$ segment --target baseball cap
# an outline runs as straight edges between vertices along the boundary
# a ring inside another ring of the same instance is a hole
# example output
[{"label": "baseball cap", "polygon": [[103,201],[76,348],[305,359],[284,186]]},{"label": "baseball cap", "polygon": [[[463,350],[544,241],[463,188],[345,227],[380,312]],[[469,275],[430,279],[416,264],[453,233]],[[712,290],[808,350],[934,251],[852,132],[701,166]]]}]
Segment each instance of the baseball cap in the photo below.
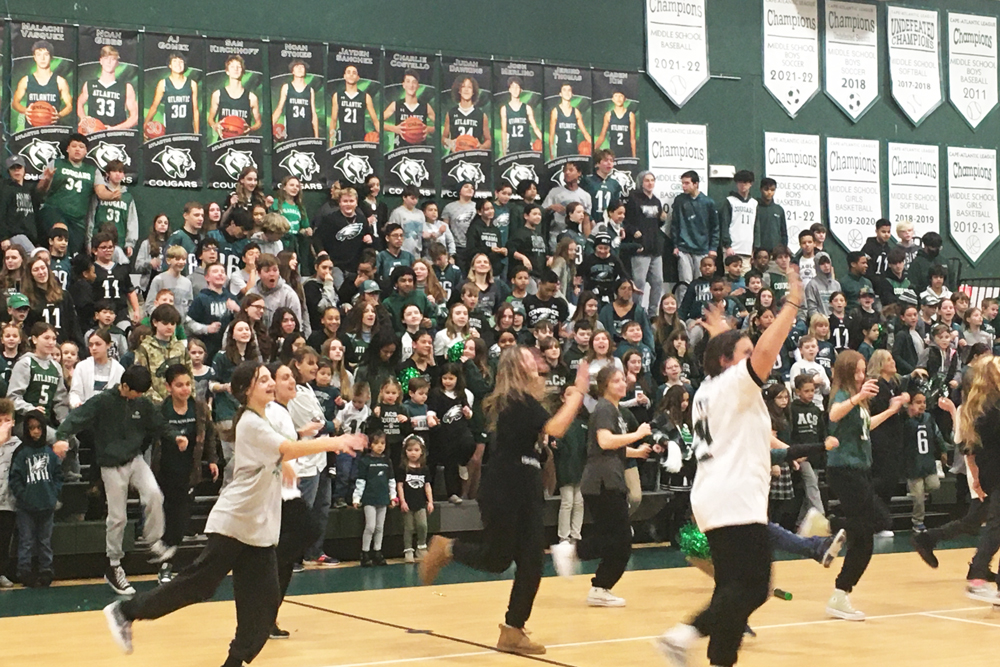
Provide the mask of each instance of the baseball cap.
[{"label": "baseball cap", "polygon": [[30,307],[30,303],[28,299],[23,293],[15,292],[10,295],[7,300],[7,304],[8,308],[19,309],[19,308]]},{"label": "baseball cap", "polygon": [[367,294],[374,293],[380,293],[381,289],[377,282],[373,280],[365,280],[362,285],[362,292]]},{"label": "baseball cap", "polygon": [[859,289],[859,297],[870,297],[874,299],[875,295],[872,289],[866,286],[864,286]]},{"label": "baseball cap", "polygon": [[512,303],[512,310],[515,314],[519,314],[526,317],[526,311],[522,303],[514,302],[516,303]]},{"label": "baseball cap", "polygon": [[940,304],[940,299],[935,294],[929,294],[924,296],[921,301],[923,305],[932,306],[936,306]]},{"label": "baseball cap", "polygon": [[899,302],[902,303],[912,305],[919,305],[919,300],[914,290],[910,289],[904,289],[898,297]]},{"label": "baseball cap", "polygon": [[612,240],[610,235],[603,233],[599,233],[593,236],[593,241],[595,247],[602,245],[612,246]]},{"label": "baseball cap", "polygon": [[820,252],[815,254],[815,263],[817,264],[828,263],[832,263],[831,257],[828,253],[824,252]]},{"label": "baseball cap", "polygon": [[13,155],[8,157],[5,163],[7,170],[11,169],[17,166],[24,168],[27,166],[23,157],[19,155]]}]

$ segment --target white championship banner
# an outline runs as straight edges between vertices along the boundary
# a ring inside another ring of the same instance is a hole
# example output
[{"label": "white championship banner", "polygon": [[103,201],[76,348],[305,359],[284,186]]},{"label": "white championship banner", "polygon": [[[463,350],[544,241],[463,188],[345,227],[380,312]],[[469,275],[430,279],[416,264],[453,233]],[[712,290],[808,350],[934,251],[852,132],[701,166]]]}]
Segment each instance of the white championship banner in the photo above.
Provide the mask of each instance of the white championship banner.
[{"label": "white championship banner", "polygon": [[900,107],[914,124],[918,125],[943,102],[940,41],[939,36],[939,15],[937,11],[913,9],[904,7],[888,6],[888,43],[892,96]]},{"label": "white championship banner", "polygon": [[665,206],[672,207],[674,198],[682,192],[680,179],[682,173],[693,169],[699,174],[702,192],[707,192],[708,178],[708,157],[707,126],[699,125],[656,123],[649,122],[647,126],[649,167],[656,178],[655,194]]},{"label": "white championship banner", "polygon": [[879,98],[878,9],[876,5],[829,0],[825,4],[825,75],[824,88],[826,93],[852,121],[858,121]]},{"label": "white championship banner", "polygon": [[948,147],[948,186],[950,234],[956,245],[974,264],[998,238],[998,215],[996,169],[996,151],[991,149]]},{"label": "white championship banner", "polygon": [[709,79],[709,69],[706,22],[706,0],[649,0],[645,5],[646,41],[647,48],[646,61],[647,72],[657,85],[677,107],[682,107]]},{"label": "white championship banner", "polygon": [[793,251],[798,251],[798,233],[821,220],[820,140],[818,135],[791,134],[765,132],[765,156],[766,176],[777,181],[775,201],[785,209],[789,245]]},{"label": "white championship banner", "polygon": [[878,141],[832,138],[826,138],[827,157],[826,161],[827,185],[828,225],[830,230],[847,249],[852,251],[861,250],[867,237],[874,235],[876,221],[882,216],[880,172],[880,147]]},{"label": "white championship banner", "polygon": [[763,0],[763,72],[765,87],[793,119],[800,110],[819,90],[819,39],[817,9],[817,0]]},{"label": "white championship banner", "polygon": [[920,237],[929,232],[940,232],[940,190],[939,147],[935,145],[888,143],[888,172],[889,218],[893,225],[903,221],[913,223],[915,236]]},{"label": "white championship banner", "polygon": [[993,17],[949,13],[947,39],[949,51],[949,95],[951,102],[974,130],[998,104],[998,84],[997,19]]}]

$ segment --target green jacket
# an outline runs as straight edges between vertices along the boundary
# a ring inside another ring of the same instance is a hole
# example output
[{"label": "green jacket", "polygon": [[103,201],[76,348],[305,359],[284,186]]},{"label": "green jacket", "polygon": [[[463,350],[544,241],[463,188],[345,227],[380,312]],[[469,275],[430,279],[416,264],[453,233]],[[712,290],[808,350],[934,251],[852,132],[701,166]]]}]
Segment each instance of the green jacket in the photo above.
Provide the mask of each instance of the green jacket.
[{"label": "green jacket", "polygon": [[415,289],[410,294],[403,296],[395,291],[383,300],[383,305],[392,313],[392,324],[397,334],[401,335],[405,330],[405,326],[402,321],[402,313],[407,305],[417,305],[426,318],[434,319],[438,311],[437,307],[427,299],[426,294]]},{"label": "green jacket", "polygon": [[587,459],[588,420],[577,418],[571,424],[564,436],[558,440],[555,450],[555,461],[558,484],[559,486],[572,485],[579,485]]},{"label": "green jacket", "polygon": [[846,311],[849,312],[859,307],[859,295],[861,287],[867,287],[874,293],[872,282],[865,276],[856,276],[849,272],[840,279],[841,289],[844,294],[847,304]]},{"label": "green jacket", "polygon": [[759,201],[754,229],[754,248],[765,248],[770,252],[779,245],[788,245],[788,236],[785,211],[782,206],[773,202],[768,206]]}]

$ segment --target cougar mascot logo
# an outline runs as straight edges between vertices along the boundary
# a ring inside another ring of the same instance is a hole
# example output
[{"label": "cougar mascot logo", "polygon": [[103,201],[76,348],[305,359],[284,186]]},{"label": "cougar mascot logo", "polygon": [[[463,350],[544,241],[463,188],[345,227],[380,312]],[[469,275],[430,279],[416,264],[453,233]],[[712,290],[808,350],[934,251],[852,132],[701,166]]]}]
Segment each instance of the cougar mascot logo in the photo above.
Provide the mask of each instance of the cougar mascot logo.
[{"label": "cougar mascot logo", "polygon": [[621,187],[621,194],[623,198],[628,196],[635,188],[636,184],[630,172],[613,169],[610,175],[610,177],[618,182]]},{"label": "cougar mascot logo", "polygon": [[293,150],[281,160],[280,166],[287,170],[290,174],[301,180],[307,182],[312,180],[313,176],[320,172],[320,167],[313,153],[309,153]]},{"label": "cougar mascot logo", "polygon": [[113,144],[100,141],[97,146],[90,150],[87,157],[96,163],[99,168],[104,171],[108,163],[114,160],[118,160],[127,165],[131,165],[131,159],[127,153],[124,144]]},{"label": "cougar mascot logo", "polygon": [[538,182],[538,178],[533,165],[527,164],[522,164],[515,162],[508,167],[503,174],[502,178],[509,182],[516,191],[519,182],[526,181],[531,181]]},{"label": "cougar mascot logo", "polygon": [[447,174],[458,183],[467,182],[471,182],[477,189],[480,184],[485,182],[485,177],[478,163],[472,163],[461,159]]},{"label": "cougar mascot logo", "polygon": [[51,141],[45,141],[38,138],[34,138],[21,150],[19,154],[26,158],[35,170],[40,172],[44,170],[49,163],[64,156],[57,142]]},{"label": "cougar mascot logo", "polygon": [[256,169],[257,165],[252,156],[251,151],[243,151],[230,148],[223,154],[219,158],[215,164],[222,167],[229,177],[234,180],[238,179],[243,169],[249,167]]},{"label": "cougar mascot logo", "polygon": [[196,164],[191,155],[191,149],[181,149],[170,146],[166,146],[152,159],[153,163],[159,166],[168,178],[177,180],[186,178],[187,174],[196,168]]},{"label": "cougar mascot logo", "polygon": [[390,170],[399,177],[403,185],[407,186],[411,185],[416,187],[420,187],[424,181],[430,178],[430,174],[424,164],[424,160],[416,160],[406,157],[402,157],[400,161]]},{"label": "cougar mascot logo", "polygon": [[348,152],[333,166],[344,175],[349,182],[354,183],[364,183],[365,179],[374,172],[369,162],[368,156],[358,155]]}]

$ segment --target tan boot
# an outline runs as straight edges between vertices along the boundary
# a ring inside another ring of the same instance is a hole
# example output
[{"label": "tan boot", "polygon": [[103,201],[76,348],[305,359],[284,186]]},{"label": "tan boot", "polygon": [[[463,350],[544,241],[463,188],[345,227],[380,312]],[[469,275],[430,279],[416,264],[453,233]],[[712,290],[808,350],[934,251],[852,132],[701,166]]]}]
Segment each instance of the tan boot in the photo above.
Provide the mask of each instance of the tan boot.
[{"label": "tan boot", "polygon": [[419,573],[421,580],[424,585],[429,585],[433,583],[437,576],[440,570],[452,560],[452,553],[451,551],[453,540],[438,536],[433,536],[430,540],[426,554],[419,566]]},{"label": "tan boot", "polygon": [[497,643],[497,649],[503,652],[526,655],[537,655],[546,654],[546,647],[530,640],[523,628],[516,628],[503,624],[499,624],[500,636]]}]

